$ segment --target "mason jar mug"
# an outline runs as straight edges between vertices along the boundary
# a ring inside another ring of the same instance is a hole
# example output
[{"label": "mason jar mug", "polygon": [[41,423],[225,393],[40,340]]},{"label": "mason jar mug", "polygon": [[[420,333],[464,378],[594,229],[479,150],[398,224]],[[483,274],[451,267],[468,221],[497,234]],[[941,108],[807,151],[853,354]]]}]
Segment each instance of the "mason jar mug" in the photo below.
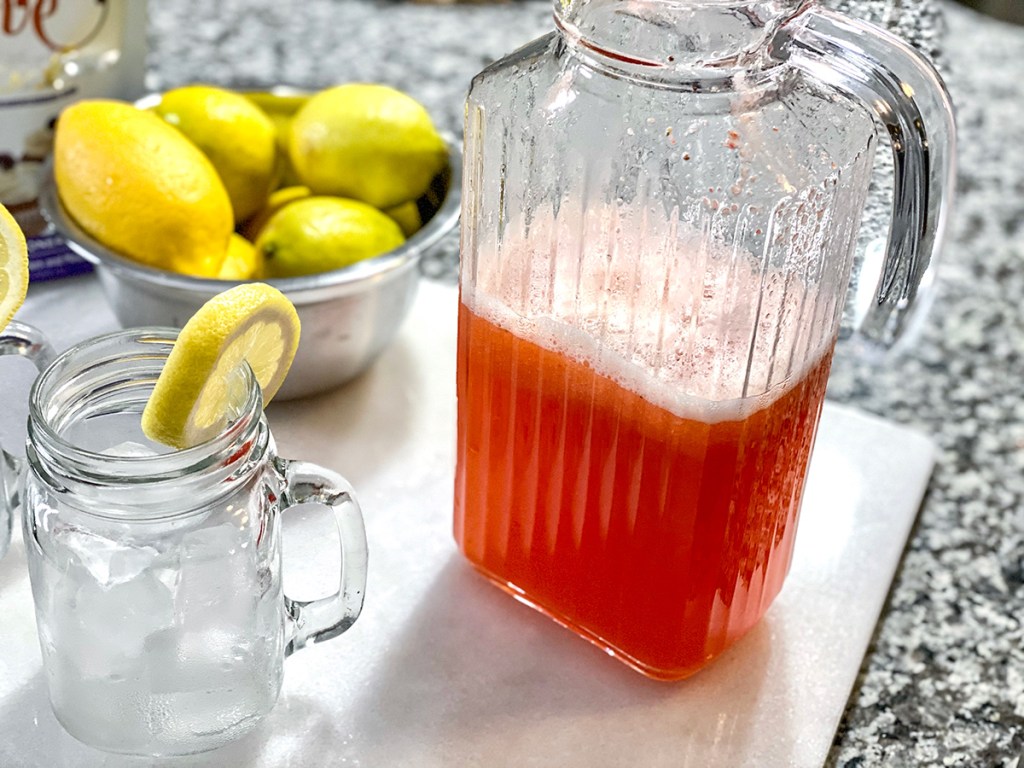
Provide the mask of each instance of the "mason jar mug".
[{"label": "mason jar mug", "polygon": [[[219,436],[194,448],[176,451],[149,441],[141,432],[140,416],[177,334],[167,329],[135,329],[91,339],[64,353],[35,381],[30,400],[24,508],[24,533],[44,668],[54,713],[68,732],[89,745],[109,751],[145,755],[181,755],[217,747],[252,729],[274,706],[282,684],[283,658],[306,644],[336,637],[352,625],[362,609],[368,551],[359,506],[346,480],[316,465],[278,458],[263,410],[260,388],[247,365],[232,373],[230,418]],[[281,515],[294,505],[313,502],[333,509],[341,541],[342,563],[338,592],[311,602],[292,601],[282,593]]]}]

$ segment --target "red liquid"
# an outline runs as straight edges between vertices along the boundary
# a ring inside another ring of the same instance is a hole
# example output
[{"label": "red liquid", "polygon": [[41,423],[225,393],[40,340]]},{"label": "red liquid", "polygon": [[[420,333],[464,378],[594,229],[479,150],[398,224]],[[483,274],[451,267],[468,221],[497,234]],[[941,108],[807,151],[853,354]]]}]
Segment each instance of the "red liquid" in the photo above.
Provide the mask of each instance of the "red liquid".
[{"label": "red liquid", "polygon": [[711,423],[680,417],[655,405],[584,364],[520,338],[461,306],[459,316],[457,461],[455,503],[455,537],[466,558],[498,584],[651,677],[674,680],[694,673],[755,625],[779,591],[790,563],[801,494],[832,356],[827,354],[804,378],[769,405],[740,420]]}]

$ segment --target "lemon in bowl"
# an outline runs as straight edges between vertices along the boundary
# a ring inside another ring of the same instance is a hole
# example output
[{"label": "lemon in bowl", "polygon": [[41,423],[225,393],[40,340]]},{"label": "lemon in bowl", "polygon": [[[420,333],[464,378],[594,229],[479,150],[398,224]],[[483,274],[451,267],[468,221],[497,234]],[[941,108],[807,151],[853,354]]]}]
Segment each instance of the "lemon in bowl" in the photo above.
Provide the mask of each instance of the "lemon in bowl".
[{"label": "lemon in bowl", "polygon": [[190,85],[167,91],[152,109],[163,120],[178,129],[208,158],[220,177],[228,194],[236,222],[244,221],[259,210],[275,185],[278,173],[276,128],[269,116],[245,96],[221,88],[203,85]]},{"label": "lemon in bowl", "polygon": [[216,277],[220,280],[233,281],[246,281],[259,279],[264,275],[263,263],[260,252],[256,248],[253,243],[238,233],[232,233],[224,260]]},{"label": "lemon in bowl", "polygon": [[296,113],[290,126],[289,155],[300,180],[316,194],[361,200],[379,209],[392,208],[422,196],[447,161],[447,148],[425,108],[406,94],[384,85],[354,83],[334,87],[314,95]]},{"label": "lemon in bowl", "polygon": [[118,101],[95,100],[76,103],[62,111],[54,140],[53,171],[63,205],[83,230],[112,249],[149,267],[205,277],[217,276],[223,261],[234,224],[230,200],[221,179],[207,157],[178,131],[156,115]]},{"label": "lemon in bowl", "polygon": [[[47,174],[40,196],[40,208],[73,250],[95,265],[97,276],[118,319],[126,327],[158,325],[180,328],[209,299],[236,284],[254,279],[263,280],[280,290],[296,307],[304,330],[294,363],[277,399],[301,397],[337,387],[363,372],[391,342],[411,306],[419,283],[421,257],[441,246],[455,250],[460,201],[461,155],[456,140],[443,136],[446,159],[425,190],[403,210],[405,223],[411,234],[403,236],[401,224],[392,223],[402,215],[394,209],[365,216],[374,222],[364,239],[380,243],[372,249],[386,249],[370,257],[371,248],[356,254],[359,260],[341,254],[328,257],[320,265],[327,270],[303,275],[287,269],[267,277],[263,250],[256,247],[271,221],[310,198],[323,196],[300,184],[275,190],[266,199],[262,208],[243,222],[228,223],[220,247],[218,271],[213,275],[166,268],[157,260],[143,261],[127,248],[115,247],[83,223],[67,203],[64,189],[58,190],[53,174]],[[162,100],[157,93],[136,103],[137,107],[159,123],[154,107]],[[273,232],[293,218],[293,211],[266,235],[263,245],[276,242]],[[165,231],[164,238],[170,244],[186,241],[175,232]],[[305,94],[289,102],[299,111],[310,99]],[[181,139],[185,135],[163,120],[165,128]],[[369,204],[349,198],[348,208]],[[196,150],[202,161],[212,167],[208,157]],[[351,221],[347,230],[359,231]]]},{"label": "lemon in bowl", "polygon": [[263,275],[268,278],[284,278],[328,272],[346,267],[401,246],[406,240],[398,223],[380,210],[361,202],[342,198],[313,196],[293,202],[275,213],[261,230],[255,245],[263,264]]}]

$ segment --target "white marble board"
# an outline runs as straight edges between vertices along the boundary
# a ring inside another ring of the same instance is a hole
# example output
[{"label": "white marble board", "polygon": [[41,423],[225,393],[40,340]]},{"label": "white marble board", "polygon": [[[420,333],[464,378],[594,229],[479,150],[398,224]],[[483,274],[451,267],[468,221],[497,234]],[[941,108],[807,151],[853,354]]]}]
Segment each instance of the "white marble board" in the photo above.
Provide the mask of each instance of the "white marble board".
[{"label": "white marble board", "polygon": [[[454,416],[455,289],[424,282],[414,309],[396,342],[367,374],[345,388],[313,399],[271,405],[270,420],[282,455],[318,461],[345,474],[358,489],[366,515],[371,565],[365,613],[352,629],[338,639],[302,651],[288,660],[281,701],[259,730],[222,750],[197,757],[167,761],[132,759],[88,750],[60,729],[46,699],[20,535],[0,568],[0,767],[65,768],[132,766],[340,766],[433,768],[443,766],[625,766],[664,767],[822,766],[923,496],[933,464],[934,446],[919,434],[829,403],[826,407],[812,464],[792,570],[781,595],[760,626],[712,666],[688,681],[668,684],[649,681],[488,584],[460,558],[451,535]],[[59,347],[117,326],[91,276],[34,290],[19,318],[46,329]],[[286,586],[296,597],[311,597],[331,559],[314,556],[331,529],[324,515],[311,513],[286,527]],[[17,439],[0,420],[3,442]]]}]

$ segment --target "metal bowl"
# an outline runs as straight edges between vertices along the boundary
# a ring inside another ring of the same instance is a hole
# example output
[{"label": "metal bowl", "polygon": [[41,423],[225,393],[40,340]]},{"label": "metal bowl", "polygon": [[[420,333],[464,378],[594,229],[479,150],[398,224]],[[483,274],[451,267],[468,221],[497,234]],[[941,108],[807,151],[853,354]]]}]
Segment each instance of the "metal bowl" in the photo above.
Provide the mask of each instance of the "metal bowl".
[{"label": "metal bowl", "polygon": [[[457,226],[460,206],[461,153],[455,140],[445,135],[449,153],[449,166],[433,180],[430,191],[420,202],[422,211],[425,207],[424,226],[397,249],[345,268],[313,275],[265,281],[280,289],[295,305],[302,325],[300,344],[292,368],[277,397],[281,399],[298,398],[337,387],[365,370],[392,340],[412,305],[420,275],[418,267],[421,257]],[[73,251],[92,263],[111,306],[123,327],[166,326],[179,328],[209,299],[238,282],[188,276],[150,268],[121,256],[102,245],[78,227],[60,202],[50,165],[40,191],[40,209]]]}]

